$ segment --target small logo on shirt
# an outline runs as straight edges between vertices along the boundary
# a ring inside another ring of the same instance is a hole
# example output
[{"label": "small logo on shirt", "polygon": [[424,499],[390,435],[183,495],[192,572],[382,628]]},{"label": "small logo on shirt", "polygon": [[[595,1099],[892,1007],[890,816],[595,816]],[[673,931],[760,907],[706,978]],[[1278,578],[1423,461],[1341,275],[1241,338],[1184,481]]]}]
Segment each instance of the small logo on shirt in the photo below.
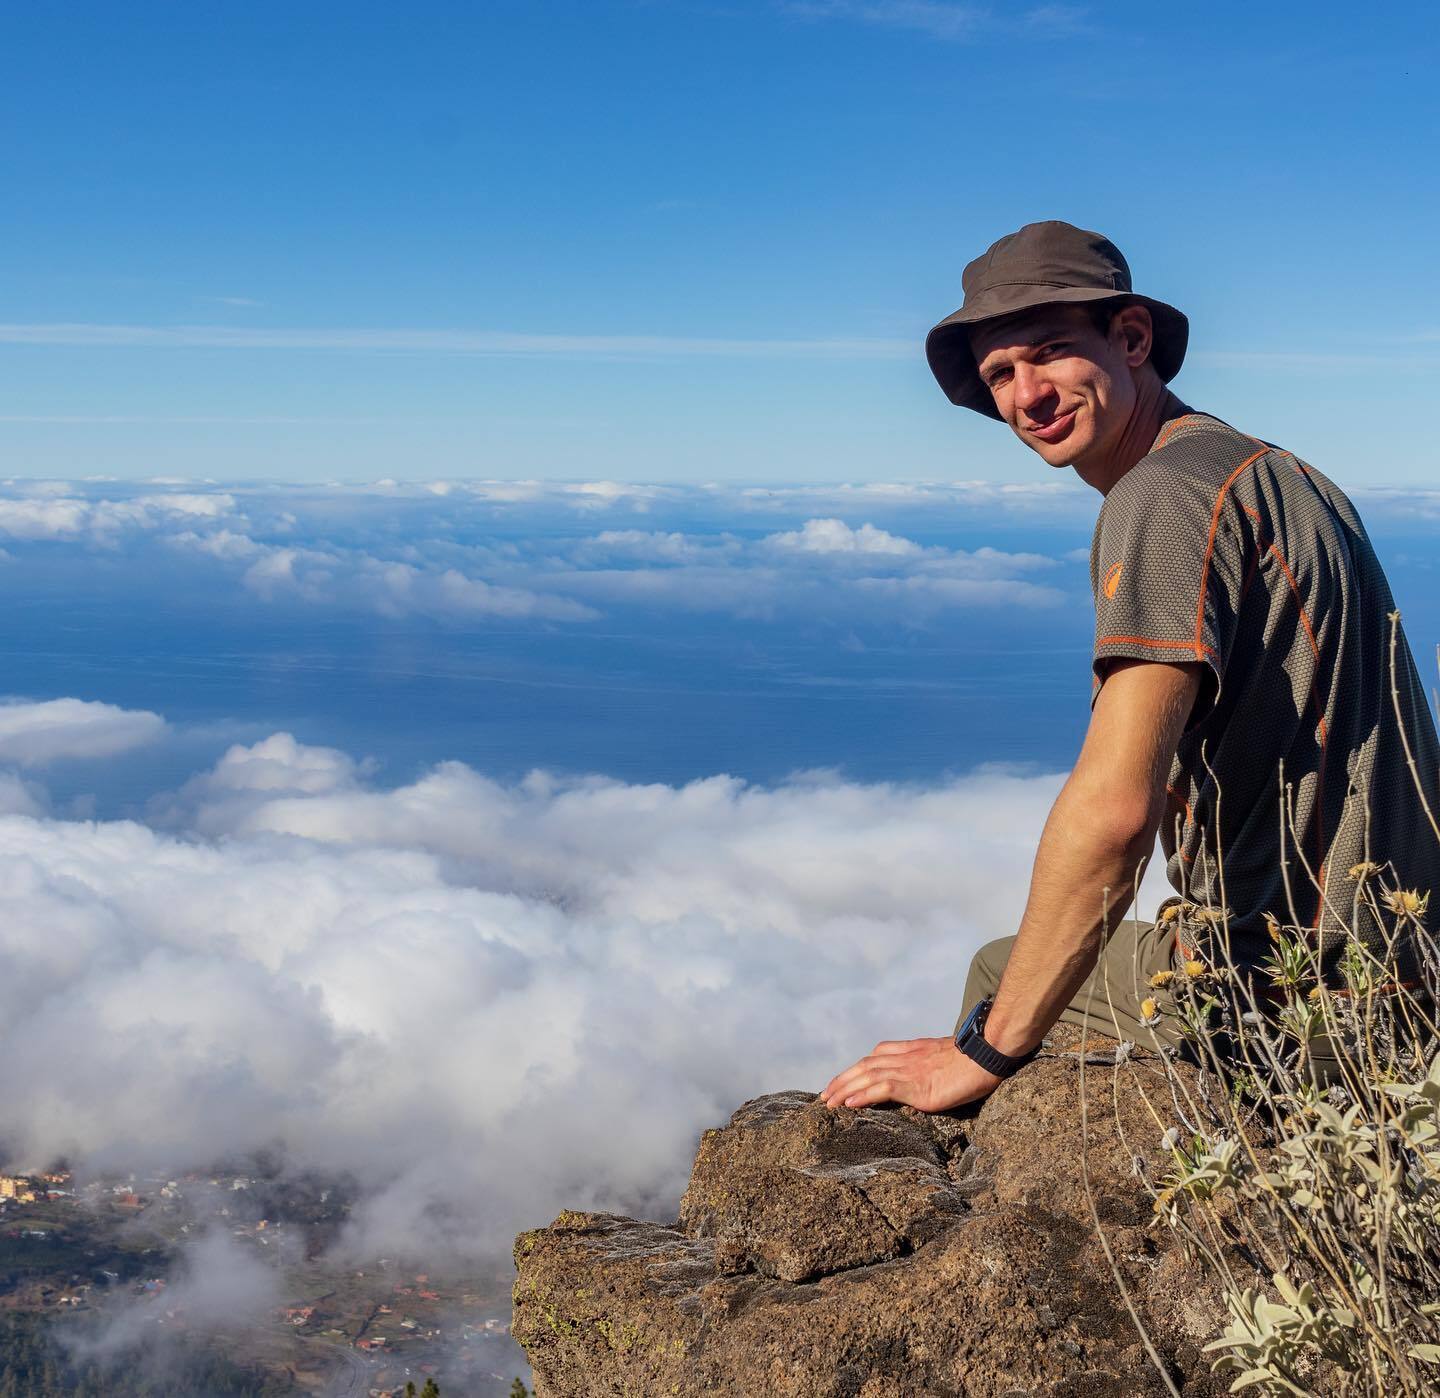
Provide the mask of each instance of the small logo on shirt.
[{"label": "small logo on shirt", "polygon": [[1113,598],[1118,587],[1119,580],[1123,569],[1123,562],[1116,562],[1108,569],[1103,578],[1102,587],[1107,598]]}]

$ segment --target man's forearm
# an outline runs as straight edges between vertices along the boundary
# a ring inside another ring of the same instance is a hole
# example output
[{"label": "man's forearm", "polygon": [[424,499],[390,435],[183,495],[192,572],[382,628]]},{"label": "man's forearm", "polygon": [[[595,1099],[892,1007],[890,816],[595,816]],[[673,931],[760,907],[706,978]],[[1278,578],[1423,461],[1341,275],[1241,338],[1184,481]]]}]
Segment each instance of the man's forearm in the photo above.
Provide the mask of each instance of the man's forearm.
[{"label": "man's forearm", "polygon": [[1025,912],[984,1032],[987,1040],[1003,1052],[1020,1055],[1037,1045],[1094,968],[1104,938],[1131,905],[1137,866],[1152,849],[1159,812],[1146,810],[1072,775],[1054,804],[1039,843]]}]

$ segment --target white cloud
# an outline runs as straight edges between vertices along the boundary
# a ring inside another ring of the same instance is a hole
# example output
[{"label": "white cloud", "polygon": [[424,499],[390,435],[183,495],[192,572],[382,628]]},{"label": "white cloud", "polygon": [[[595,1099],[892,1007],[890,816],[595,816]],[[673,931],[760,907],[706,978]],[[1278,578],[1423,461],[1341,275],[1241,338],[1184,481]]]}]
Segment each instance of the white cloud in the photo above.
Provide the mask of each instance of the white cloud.
[{"label": "white cloud", "polygon": [[207,555],[228,562],[238,562],[248,560],[266,552],[266,548],[247,535],[227,528],[204,534],[189,530],[179,532],[167,536],[164,542],[179,549]]},{"label": "white cloud", "polygon": [[26,1090],[0,1099],[0,1138],[29,1161],[66,1153],[81,1167],[160,1165],[173,1170],[281,1139],[295,1164],[353,1170],[368,1190],[352,1235],[365,1248],[493,1247],[563,1203],[634,1207],[673,1200],[699,1130],[757,1091],[818,1084],[883,1034],[945,1032],[956,1014],[968,956],[983,939],[1015,928],[1037,834],[1061,778],[984,772],[926,787],[860,785],[818,773],[765,789],[723,775],[674,787],[543,775],[504,785],[451,762],[398,789],[379,789],[348,756],[276,736],[229,753],[156,812],[173,833],[127,821],[83,823],[16,814],[0,817],[0,1055]]},{"label": "white cloud", "polygon": [[681,563],[739,553],[741,544],[730,534],[710,535],[687,534],[677,531],[647,531],[631,530],[606,530],[578,542],[570,551],[571,559],[588,560],[596,558],[627,557],[664,563]]},{"label": "white cloud", "polygon": [[16,773],[0,770],[0,814],[13,814],[39,816],[47,810],[48,802],[45,792],[36,784],[23,779]]},{"label": "white cloud", "polygon": [[854,529],[838,518],[808,519],[800,530],[773,534],[764,541],[771,546],[813,553],[853,553],[893,555],[915,555],[921,553],[921,547],[912,541],[892,534],[869,523],[862,524],[859,529]]},{"label": "white cloud", "polygon": [[190,493],[173,493],[137,497],[134,503],[140,508],[171,515],[190,516],[213,519],[231,513],[235,507],[235,498],[227,493],[194,494]]},{"label": "white cloud", "polygon": [[[1098,507],[1092,492],[1068,479],[1019,482],[964,481],[946,482],[875,482],[745,487],[733,493],[736,507],[756,513],[822,507],[845,512],[858,510],[903,512],[930,507],[992,513],[997,510],[1024,517],[1093,518]],[[718,490],[717,498],[727,498]]]},{"label": "white cloud", "polygon": [[175,518],[215,519],[233,512],[235,501],[230,494],[156,494],[127,499],[91,499],[47,490],[43,495],[29,498],[0,498],[0,532],[20,540],[72,539],[83,535],[96,542],[109,542],[120,532],[131,529],[152,530]]},{"label": "white cloud", "polygon": [[[901,528],[908,519],[932,520],[934,510],[974,508],[988,517],[1011,504],[1024,515],[1066,516],[1073,492],[980,483],[811,486],[756,490],[593,482],[377,482],[353,487],[177,484],[177,489],[130,495],[98,481],[0,499],[0,530],[22,543],[43,540],[141,557],[153,543],[216,567],[221,578],[266,603],[373,612],[383,616],[573,624],[593,621],[607,603],[763,619],[803,613],[822,616],[855,604],[900,610],[893,620],[919,624],[942,608],[1004,605],[1007,590],[942,585],[925,579],[1014,580],[1013,600],[1024,606],[1055,600],[1054,590],[1036,589],[1025,576],[1055,561],[1035,554],[920,545]],[[799,519],[758,539],[733,526],[760,512]],[[654,511],[686,527],[625,528],[629,521]],[[497,524],[496,515],[534,511],[531,529]],[[616,527],[580,533],[595,513],[620,514]],[[906,586],[861,585],[867,579],[923,579]],[[883,523],[856,514],[888,510]]]},{"label": "white cloud", "polygon": [[127,710],[105,703],[68,698],[45,701],[0,700],[0,761],[24,767],[40,767],[62,759],[94,759],[114,756],[158,740],[166,726],[159,714],[141,710]]},{"label": "white cloud", "polygon": [[50,539],[76,535],[84,528],[89,516],[89,508],[85,501],[73,499],[0,499],[0,532],[18,539]]},{"label": "white cloud", "polygon": [[456,568],[422,569],[407,562],[377,558],[366,554],[292,547],[266,547],[242,574],[242,585],[267,602],[289,596],[317,605],[358,606],[392,617],[423,615],[438,617],[480,616],[511,620],[529,619],[559,622],[585,622],[598,615],[591,607],[570,598],[492,582],[468,576]]},{"label": "white cloud", "polygon": [[75,1329],[59,1331],[63,1341],[82,1359],[96,1357],[140,1366],[157,1391],[181,1392],[189,1377],[184,1371],[166,1372],[170,1362],[180,1357],[168,1348],[181,1336],[243,1334],[257,1324],[281,1299],[278,1275],[254,1251],[238,1244],[228,1231],[212,1226],[195,1238],[185,1241],[168,1275],[162,1301],[153,1296],[129,1294],[107,1299],[99,1332]]}]

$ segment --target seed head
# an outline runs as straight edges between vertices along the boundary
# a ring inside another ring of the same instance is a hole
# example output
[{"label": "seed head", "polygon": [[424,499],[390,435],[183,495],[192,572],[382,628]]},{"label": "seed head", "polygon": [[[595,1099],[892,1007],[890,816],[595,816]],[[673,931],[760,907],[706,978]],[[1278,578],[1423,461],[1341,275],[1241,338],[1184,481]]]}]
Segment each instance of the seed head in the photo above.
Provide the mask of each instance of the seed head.
[{"label": "seed head", "polygon": [[1428,891],[1422,895],[1416,890],[1395,890],[1386,893],[1383,898],[1387,906],[1394,913],[1415,918],[1423,917],[1427,910],[1430,895]]},{"label": "seed head", "polygon": [[1171,970],[1162,970],[1151,976],[1149,983],[1151,987],[1158,988],[1162,988],[1169,985],[1173,981],[1175,973]]}]

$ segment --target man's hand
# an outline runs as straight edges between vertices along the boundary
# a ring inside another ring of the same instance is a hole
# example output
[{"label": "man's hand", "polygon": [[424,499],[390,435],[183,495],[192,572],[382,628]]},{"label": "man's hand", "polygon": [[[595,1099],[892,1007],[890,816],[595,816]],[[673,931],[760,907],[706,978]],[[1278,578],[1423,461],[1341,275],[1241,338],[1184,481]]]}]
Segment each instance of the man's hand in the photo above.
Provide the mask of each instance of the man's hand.
[{"label": "man's hand", "polygon": [[926,1112],[940,1112],[985,1097],[1004,1080],[988,1072],[956,1048],[951,1037],[881,1042],[870,1054],[831,1080],[821,1095],[827,1106],[858,1108],[889,1101],[908,1104]]}]

